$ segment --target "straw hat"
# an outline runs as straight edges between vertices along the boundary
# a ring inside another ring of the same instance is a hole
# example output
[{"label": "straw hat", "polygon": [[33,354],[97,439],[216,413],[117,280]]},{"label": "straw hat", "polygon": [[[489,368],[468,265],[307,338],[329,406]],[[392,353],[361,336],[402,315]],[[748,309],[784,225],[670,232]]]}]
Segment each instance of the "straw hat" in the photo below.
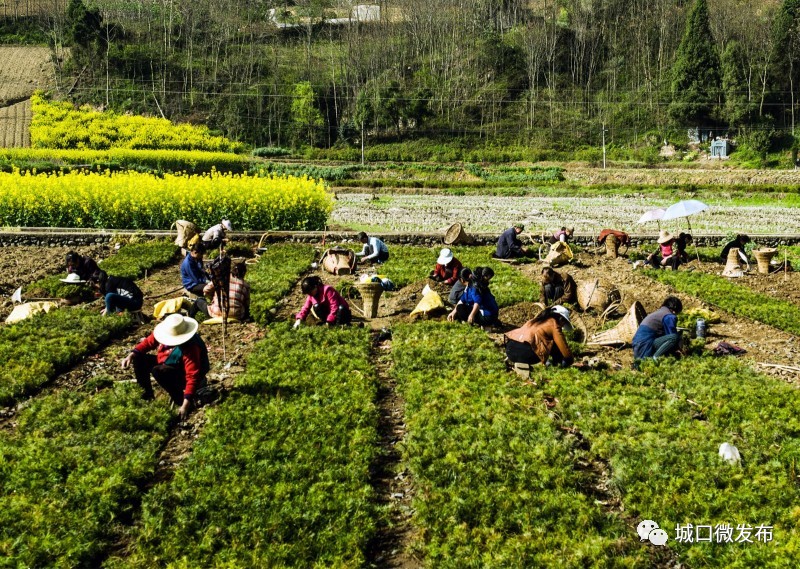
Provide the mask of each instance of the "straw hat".
[{"label": "straw hat", "polygon": [[452,253],[451,249],[447,248],[443,248],[440,252],[439,256],[437,260],[437,264],[446,265],[451,262],[454,257],[453,253]]},{"label": "straw hat", "polygon": [[69,273],[66,278],[60,279],[61,282],[68,284],[84,284],[88,281],[81,280],[80,276],[76,273]]},{"label": "straw hat", "polygon": [[562,317],[567,323],[567,330],[572,329],[572,325],[570,319],[570,313],[568,309],[561,305],[554,305],[551,310],[556,313]]},{"label": "straw hat", "polygon": [[659,234],[659,237],[657,241],[658,244],[664,244],[674,239],[674,235],[673,237],[670,232],[665,230],[661,230]]},{"label": "straw hat", "polygon": [[197,321],[192,318],[183,316],[176,313],[168,316],[159,324],[155,328],[153,332],[156,340],[161,344],[168,346],[178,346],[190,340],[196,333],[199,325]]},{"label": "straw hat", "polygon": [[228,231],[232,231],[232,225],[230,221],[226,219],[223,219],[221,223],[224,228]]}]

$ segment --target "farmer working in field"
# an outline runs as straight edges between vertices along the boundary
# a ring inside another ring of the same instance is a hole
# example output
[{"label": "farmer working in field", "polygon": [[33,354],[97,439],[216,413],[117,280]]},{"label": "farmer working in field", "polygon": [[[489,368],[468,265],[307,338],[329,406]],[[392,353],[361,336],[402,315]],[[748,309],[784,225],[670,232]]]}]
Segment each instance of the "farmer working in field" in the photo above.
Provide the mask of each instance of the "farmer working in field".
[{"label": "farmer working in field", "polygon": [[198,296],[202,296],[205,287],[210,280],[208,275],[203,266],[203,261],[205,249],[202,243],[198,242],[193,245],[181,264],[180,269],[183,287],[190,293]]},{"label": "farmer working in field", "polygon": [[500,259],[510,259],[514,258],[525,257],[529,255],[529,251],[522,244],[518,236],[524,229],[524,224],[518,223],[503,232],[499,238],[497,243],[496,250],[493,256]]},{"label": "farmer working in field", "polygon": [[449,321],[457,320],[471,324],[490,325],[496,321],[499,313],[499,308],[495,299],[489,288],[490,281],[495,272],[489,267],[477,267],[470,278],[470,284],[464,292],[453,310],[448,316]]},{"label": "farmer working in field", "polygon": [[116,313],[120,313],[126,310],[131,311],[137,311],[142,308],[143,300],[143,293],[135,283],[130,279],[122,277],[110,276],[104,271],[98,270],[91,276],[89,281],[93,289],[103,296],[105,303],[105,308],[102,312],[102,315],[107,316]]},{"label": "farmer working in field", "polygon": [[670,264],[673,254],[673,246],[675,239],[669,231],[661,230],[657,242],[659,246],[658,250],[647,257],[647,262],[654,268],[660,268],[666,266],[673,266]]},{"label": "farmer working in field", "polygon": [[[197,333],[198,323],[194,319],[177,314],[171,314],[155,327],[154,331],[133,348],[130,354],[121,361],[121,367],[126,368],[132,365],[137,382],[143,389],[142,399],[152,400],[154,396],[150,375],[167,392],[174,403],[180,406],[180,417],[182,421],[188,417],[197,391],[205,381],[205,377],[210,368],[207,346]],[[156,355],[146,353],[156,349]]]},{"label": "farmer working in field", "polygon": [[634,357],[634,369],[638,369],[640,361],[647,358],[657,359],[662,356],[676,353],[680,348],[681,336],[677,329],[677,316],[682,310],[682,303],[677,297],[669,296],[665,300],[660,308],[646,317],[641,323],[632,341]]},{"label": "farmer working in field", "polygon": [[381,263],[386,262],[389,258],[389,251],[387,245],[381,240],[375,237],[370,237],[364,232],[360,232],[358,236],[360,241],[363,245],[362,251],[355,255],[361,258],[361,262],[368,263]]},{"label": "farmer working in field", "polygon": [[688,262],[689,258],[686,250],[688,246],[693,243],[693,239],[691,235],[681,232],[674,242],[672,248],[672,257],[670,258],[669,263],[673,270],[677,270],[680,265]]},{"label": "farmer working in field", "polygon": [[540,362],[544,364],[551,358],[553,363],[565,367],[571,365],[574,359],[563,331],[564,327],[571,328],[569,317],[569,311],[563,306],[557,305],[546,309],[520,327],[505,334],[505,344],[506,354],[510,362],[532,365]]},{"label": "farmer working in field", "polygon": [[566,303],[575,303],[577,299],[577,286],[572,276],[567,273],[559,273],[550,267],[543,267],[541,273],[542,278],[540,286],[540,302],[546,306],[555,305],[560,305]]},{"label": "farmer working in field", "polygon": [[87,256],[82,256],[74,251],[67,252],[66,259],[67,273],[69,274],[73,273],[79,276],[80,280],[87,281],[91,278],[94,273],[99,270],[97,263],[91,258]]},{"label": "farmer working in field", "polygon": [[722,264],[726,264],[728,255],[731,249],[735,248],[740,250],[740,255],[744,256],[744,260],[746,261],[745,246],[752,241],[747,235],[741,234],[737,234],[735,238],[724,246],[720,255],[719,260]]},{"label": "farmer working in field", "polygon": [[230,221],[224,218],[222,222],[209,228],[204,234],[202,238],[202,242],[207,251],[221,247],[227,241],[226,236],[226,231],[232,231],[232,225]]},{"label": "farmer working in field", "polygon": [[297,314],[293,328],[297,329],[306,318],[310,314],[320,322],[326,325],[346,325],[351,322],[352,316],[348,303],[334,287],[323,283],[319,276],[311,276],[303,279],[301,286],[302,292],[308,296],[302,308]]},{"label": "farmer working in field", "polygon": [[[244,281],[247,266],[245,262],[239,262],[234,264],[231,270],[228,297],[229,312],[228,316],[241,322],[249,319],[250,301],[250,285]],[[214,284],[209,282],[203,290],[204,296],[196,299],[189,315],[193,316],[198,310],[213,318],[220,318],[224,317],[224,311],[219,302],[219,296],[215,294]],[[205,297],[213,297],[212,303],[210,305]]]},{"label": "farmer working in field", "polygon": [[443,248],[440,252],[434,270],[430,273],[429,277],[435,281],[439,282],[443,282],[448,285],[453,285],[458,281],[460,273],[462,269],[462,263],[455,257],[449,248]]},{"label": "farmer working in field", "polygon": [[470,283],[472,276],[472,271],[468,268],[462,268],[459,274],[459,278],[453,285],[448,297],[449,304],[455,305],[458,303],[462,295]]},{"label": "farmer working in field", "polygon": [[629,235],[625,232],[612,229],[603,229],[600,233],[597,240],[598,244],[603,244],[609,235],[613,235],[618,240],[619,246],[624,246],[629,247],[631,244],[631,239]]},{"label": "farmer working in field", "polygon": [[551,245],[559,242],[568,243],[569,239],[571,239],[574,233],[574,228],[568,228],[563,226],[549,238],[549,242]]}]

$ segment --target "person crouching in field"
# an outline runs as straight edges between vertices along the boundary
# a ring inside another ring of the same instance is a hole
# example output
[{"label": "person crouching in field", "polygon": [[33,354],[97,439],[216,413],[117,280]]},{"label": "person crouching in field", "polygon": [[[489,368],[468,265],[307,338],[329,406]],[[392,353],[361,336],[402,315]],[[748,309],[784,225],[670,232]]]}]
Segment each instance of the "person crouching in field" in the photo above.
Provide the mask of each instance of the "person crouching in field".
[{"label": "person crouching in field", "polygon": [[567,273],[562,274],[549,267],[543,267],[541,273],[542,278],[540,286],[540,302],[546,306],[553,305],[560,305],[566,303],[575,303],[577,299],[577,286],[572,276]]},{"label": "person crouching in field", "polygon": [[[229,317],[242,322],[248,320],[250,313],[250,285],[244,281],[247,266],[245,262],[239,262],[232,265],[228,295]],[[195,300],[189,314],[192,318],[198,310],[213,318],[220,318],[224,317],[224,311],[219,302],[219,296],[215,294],[214,284],[209,282],[203,290],[204,296]],[[210,305],[205,297],[213,297]]]},{"label": "person crouching in field", "polygon": [[66,260],[67,274],[77,274],[80,278],[80,280],[89,281],[94,273],[99,270],[97,263],[91,258],[87,256],[82,256],[74,251],[69,251],[66,256]]},{"label": "person crouching in field", "polygon": [[141,309],[143,304],[143,293],[135,283],[130,279],[122,277],[110,276],[104,271],[98,270],[90,277],[89,282],[94,290],[101,294],[105,302],[105,308],[102,312],[102,315],[107,316],[114,313],[120,313],[125,310],[132,311],[137,311]]},{"label": "person crouching in field", "polygon": [[477,267],[470,278],[470,284],[464,292],[453,310],[448,316],[449,321],[457,320],[471,324],[486,325],[493,324],[497,319],[499,312],[499,308],[495,299],[490,290],[489,285],[491,279],[494,275],[494,271],[489,267]]},{"label": "person crouching in field", "polygon": [[348,325],[352,319],[351,311],[347,302],[333,286],[323,284],[320,276],[311,276],[303,279],[301,286],[302,292],[307,295],[305,303],[301,310],[297,314],[293,328],[297,330],[310,313],[323,324],[330,325]]},{"label": "person crouching in field", "polygon": [[678,353],[681,343],[681,336],[677,329],[677,316],[682,310],[682,303],[677,297],[669,296],[664,301],[660,308],[646,317],[640,324],[632,341],[634,360],[634,369],[638,369],[641,360],[649,358],[656,360],[661,356]]},{"label": "person crouching in field", "polygon": [[657,241],[659,248],[658,250],[647,257],[647,261],[652,267],[657,269],[666,266],[672,267],[671,261],[673,256],[673,245],[675,242],[675,238],[669,231],[661,230]]},{"label": "person crouching in field", "polygon": [[230,221],[224,218],[222,222],[209,228],[202,236],[202,243],[206,250],[212,250],[222,247],[227,240],[226,237],[226,232],[232,231],[232,225]]},{"label": "person crouching in field", "polygon": [[550,358],[553,364],[566,367],[572,364],[574,358],[563,331],[564,327],[571,328],[569,317],[569,311],[563,306],[557,305],[546,309],[520,327],[505,334],[505,348],[508,359],[512,363],[533,365],[539,363],[546,364]]},{"label": "person crouching in field", "polygon": [[462,268],[462,263],[455,257],[449,248],[443,248],[440,252],[434,269],[428,277],[437,282],[443,282],[448,285],[453,285],[458,281]]},{"label": "person crouching in field", "polygon": [[202,296],[204,288],[210,280],[203,264],[203,260],[205,249],[201,242],[192,245],[190,250],[187,254],[180,266],[180,272],[183,286],[186,291],[197,296]]},{"label": "person crouching in field", "polygon": [[517,236],[524,230],[524,224],[515,224],[514,226],[504,231],[498,239],[495,252],[493,255],[494,258],[505,259],[510,259],[529,256],[530,254],[527,248],[523,247],[522,243]]},{"label": "person crouching in field", "polygon": [[462,268],[459,274],[459,278],[453,285],[449,294],[448,300],[450,304],[455,305],[458,303],[462,295],[469,285],[473,274],[470,268]]},{"label": "person crouching in field", "polygon": [[[155,327],[153,332],[134,347],[129,355],[121,361],[121,367],[126,368],[132,365],[137,382],[143,389],[142,399],[152,400],[154,396],[150,376],[167,392],[174,403],[180,406],[180,419],[185,420],[189,415],[197,390],[202,387],[210,367],[206,345],[197,333],[198,323],[194,319],[177,314],[171,314]],[[146,353],[156,349],[156,355]]]},{"label": "person crouching in field", "polygon": [[388,261],[389,257],[389,251],[387,245],[381,240],[375,237],[370,237],[364,232],[360,232],[358,236],[360,241],[363,245],[362,251],[356,254],[362,263],[382,263]]}]

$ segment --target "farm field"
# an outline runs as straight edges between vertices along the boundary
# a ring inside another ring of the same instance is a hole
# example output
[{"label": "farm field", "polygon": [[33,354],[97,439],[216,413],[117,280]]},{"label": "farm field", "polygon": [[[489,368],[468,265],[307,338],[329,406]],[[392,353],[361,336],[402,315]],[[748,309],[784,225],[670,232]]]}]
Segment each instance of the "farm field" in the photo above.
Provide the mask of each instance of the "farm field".
[{"label": "farm field", "polygon": [[[2,473],[0,552],[20,565],[87,564],[109,567],[157,566],[165,559],[184,559],[185,567],[217,563],[296,566],[371,566],[448,567],[479,566],[742,567],[795,564],[796,414],[800,406],[796,375],[758,373],[757,362],[793,365],[800,350],[797,332],[777,329],[758,313],[735,314],[714,306],[722,321],[710,325],[707,348],[724,339],[748,351],[737,361],[694,355],[679,363],[646,367],[642,373],[630,373],[630,350],[581,346],[579,370],[540,369],[527,383],[505,369],[500,341],[504,327],[518,325],[533,314],[538,263],[511,266],[489,259],[491,247],[455,247],[455,253],[467,266],[490,265],[498,271],[492,286],[501,307],[502,326],[485,330],[409,317],[438,251],[427,247],[393,246],[391,259],[380,269],[399,286],[382,297],[377,319],[344,331],[307,328],[292,332],[286,324],[303,301],[297,282],[317,255],[309,245],[271,244],[249,272],[258,322],[231,326],[224,357],[220,328],[201,327],[214,363],[209,379],[218,396],[180,425],[162,398],[146,415],[118,362],[133,342],[153,325],[124,326],[106,346],[86,346],[85,358],[59,367],[44,385],[0,411],[0,451],[8,466]],[[707,306],[696,292],[587,250],[570,270],[577,280],[613,280],[623,293],[623,310],[636,298],[652,311],[667,294],[678,294],[688,308]],[[676,543],[676,524],[770,525],[771,541],[724,544]],[[147,295],[170,290],[176,279],[176,260],[139,279]],[[655,519],[671,538],[662,549],[639,541],[635,528],[642,519]],[[715,454],[720,442],[735,442],[745,459],[742,466],[726,466]],[[758,298],[775,299],[764,291],[776,277],[751,277],[733,284],[750,288]],[[62,251],[18,250],[18,254],[50,258],[55,273]],[[589,333],[609,325],[597,313],[580,315]],[[100,472],[113,473],[113,482],[87,490]],[[34,485],[33,472],[49,472],[50,488]],[[403,484],[386,485],[375,478],[382,470]],[[341,286],[353,277],[323,275],[324,281]],[[705,262],[696,272],[711,276],[715,266]],[[88,448],[98,437],[112,446]],[[29,325],[52,327],[44,317]],[[668,276],[692,279],[692,273],[679,272]]]},{"label": "farm field", "polygon": [[36,89],[44,89],[50,86],[53,80],[53,73],[50,49],[46,47],[32,47],[0,46],[0,105],[5,105],[12,101],[29,98]]},{"label": "farm field", "polygon": [[12,105],[0,108],[0,147],[11,148],[30,147],[30,126],[32,118],[31,104],[29,99]]}]

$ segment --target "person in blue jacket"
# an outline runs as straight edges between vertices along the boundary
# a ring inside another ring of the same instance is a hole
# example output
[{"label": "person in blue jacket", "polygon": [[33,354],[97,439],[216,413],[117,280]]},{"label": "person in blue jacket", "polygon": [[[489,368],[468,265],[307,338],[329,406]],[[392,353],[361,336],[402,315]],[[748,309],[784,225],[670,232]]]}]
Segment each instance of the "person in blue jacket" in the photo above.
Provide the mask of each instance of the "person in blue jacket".
[{"label": "person in blue jacket", "polygon": [[660,308],[647,316],[641,323],[632,341],[634,356],[634,367],[638,368],[639,361],[649,358],[656,360],[662,356],[676,353],[680,349],[681,335],[677,329],[677,316],[682,310],[681,300],[673,296],[668,296]]},{"label": "person in blue jacket", "polygon": [[489,283],[495,272],[489,267],[477,267],[473,272],[470,283],[453,310],[448,316],[449,321],[456,320],[472,324],[485,325],[493,324],[497,319],[499,312],[499,308],[495,299],[489,288]]},{"label": "person in blue jacket", "polygon": [[504,231],[499,238],[497,244],[495,253],[493,255],[494,258],[509,259],[528,256],[530,253],[522,244],[518,236],[524,229],[524,225],[519,223]]},{"label": "person in blue jacket", "polygon": [[204,288],[209,281],[209,277],[203,266],[204,248],[203,244],[199,242],[193,245],[181,264],[180,270],[183,287],[189,292],[198,296],[202,296]]}]

